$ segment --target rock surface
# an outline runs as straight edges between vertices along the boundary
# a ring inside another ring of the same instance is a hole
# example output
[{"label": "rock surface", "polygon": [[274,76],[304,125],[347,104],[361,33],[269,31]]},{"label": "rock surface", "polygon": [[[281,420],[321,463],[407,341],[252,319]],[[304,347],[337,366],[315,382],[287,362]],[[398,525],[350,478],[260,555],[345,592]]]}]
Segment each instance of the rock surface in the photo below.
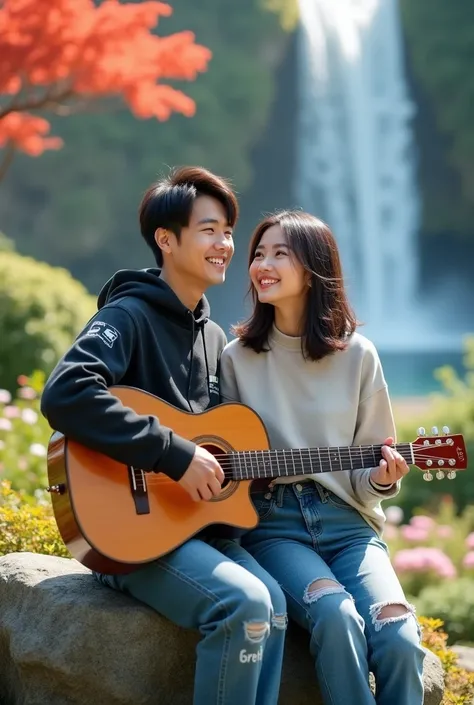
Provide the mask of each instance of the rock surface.
[{"label": "rock surface", "polygon": [[458,666],[470,672],[474,672],[474,648],[469,646],[461,645],[454,645],[452,648],[454,652],[458,655]]},{"label": "rock surface", "polygon": [[[15,553],[0,558],[0,705],[137,705],[191,705],[197,634],[175,626],[143,605],[98,583],[87,569],[75,561],[30,553]],[[308,648],[308,636],[297,628],[289,629],[280,700],[280,705],[321,705]],[[439,705],[442,699],[443,677],[440,662],[429,651],[425,660],[425,705]]]}]

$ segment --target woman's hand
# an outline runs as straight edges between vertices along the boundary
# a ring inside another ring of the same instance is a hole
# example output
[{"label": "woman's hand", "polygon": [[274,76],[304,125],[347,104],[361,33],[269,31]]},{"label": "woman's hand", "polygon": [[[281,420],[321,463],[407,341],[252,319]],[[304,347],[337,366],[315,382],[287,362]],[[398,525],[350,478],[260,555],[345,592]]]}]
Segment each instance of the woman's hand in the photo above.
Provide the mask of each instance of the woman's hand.
[{"label": "woman's hand", "polygon": [[371,481],[379,485],[390,487],[406,475],[409,471],[409,467],[406,461],[396,449],[389,447],[394,444],[394,439],[390,437],[384,441],[382,448],[382,458],[377,468],[373,468],[370,477]]}]

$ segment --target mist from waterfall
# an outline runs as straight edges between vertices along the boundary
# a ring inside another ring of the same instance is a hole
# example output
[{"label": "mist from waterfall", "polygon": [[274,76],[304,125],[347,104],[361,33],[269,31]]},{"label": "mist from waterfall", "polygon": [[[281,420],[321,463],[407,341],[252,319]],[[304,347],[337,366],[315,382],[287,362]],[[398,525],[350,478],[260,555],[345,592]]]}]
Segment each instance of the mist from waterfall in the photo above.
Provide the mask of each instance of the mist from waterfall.
[{"label": "mist from waterfall", "polygon": [[362,330],[380,346],[390,349],[411,345],[406,338],[409,330],[415,347],[420,324],[415,309],[418,298],[418,268],[417,235],[420,224],[420,201],[415,176],[416,162],[411,123],[415,108],[409,98],[404,71],[403,45],[397,0],[299,0],[301,17],[298,76],[299,116],[295,196],[298,205],[326,220],[333,231],[340,246],[346,281],[358,315],[366,324]]}]

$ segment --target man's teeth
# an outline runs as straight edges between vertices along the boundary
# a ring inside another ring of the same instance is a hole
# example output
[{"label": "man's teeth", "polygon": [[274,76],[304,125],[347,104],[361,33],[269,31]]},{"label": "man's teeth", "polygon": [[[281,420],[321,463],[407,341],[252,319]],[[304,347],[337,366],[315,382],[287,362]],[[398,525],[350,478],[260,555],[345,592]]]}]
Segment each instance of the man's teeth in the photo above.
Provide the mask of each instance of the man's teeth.
[{"label": "man's teeth", "polygon": [[207,258],[207,260],[211,263],[221,265],[225,264],[224,263],[224,259],[222,258]]}]

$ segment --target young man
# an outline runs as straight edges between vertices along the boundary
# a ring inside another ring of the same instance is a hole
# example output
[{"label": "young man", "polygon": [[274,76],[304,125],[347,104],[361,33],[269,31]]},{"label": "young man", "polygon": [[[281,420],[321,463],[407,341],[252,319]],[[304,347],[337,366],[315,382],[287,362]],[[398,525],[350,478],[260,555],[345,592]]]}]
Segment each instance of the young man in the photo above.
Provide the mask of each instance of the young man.
[{"label": "young man", "polygon": [[[233,253],[233,229],[238,216],[237,200],[227,182],[202,168],[184,167],[149,188],[140,205],[140,230],[156,259],[158,269],[118,271],[103,288],[98,299],[98,311],[51,374],[42,396],[42,410],[53,429],[118,461],[152,472],[164,472],[181,485],[195,501],[206,501],[219,494],[224,475],[213,455],[162,425],[157,417],[140,415],[124,407],[107,389],[114,384],[133,386],[149,392],[183,410],[199,412],[219,403],[218,370],[220,355],[226,341],[223,331],[209,319],[209,306],[203,292],[211,285],[222,284]],[[125,576],[97,575],[103,583],[132,595],[182,627],[199,629],[202,635],[197,656],[193,705],[277,705],[286,622],[285,598],[278,585],[239,544],[227,539],[195,537],[165,556]]]}]

